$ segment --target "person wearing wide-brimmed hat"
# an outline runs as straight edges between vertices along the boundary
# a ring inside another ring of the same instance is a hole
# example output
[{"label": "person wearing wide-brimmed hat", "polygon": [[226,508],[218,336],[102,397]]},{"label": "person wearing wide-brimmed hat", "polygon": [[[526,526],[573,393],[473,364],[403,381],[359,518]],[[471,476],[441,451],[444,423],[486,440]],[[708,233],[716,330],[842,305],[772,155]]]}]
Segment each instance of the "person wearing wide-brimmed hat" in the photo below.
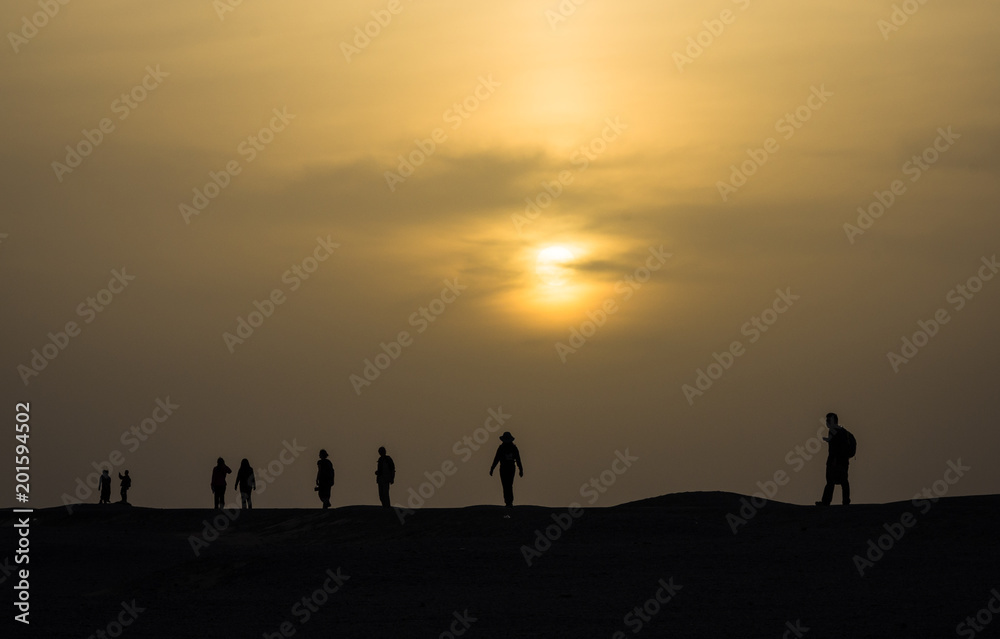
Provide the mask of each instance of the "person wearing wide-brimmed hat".
[{"label": "person wearing wide-brimmed hat", "polygon": [[492,477],[495,466],[500,465],[500,473],[505,505],[510,510],[513,505],[513,484],[515,465],[519,473],[519,476],[523,477],[523,468],[517,446],[513,444],[514,438],[508,430],[499,437],[502,442],[498,448],[489,472]]}]

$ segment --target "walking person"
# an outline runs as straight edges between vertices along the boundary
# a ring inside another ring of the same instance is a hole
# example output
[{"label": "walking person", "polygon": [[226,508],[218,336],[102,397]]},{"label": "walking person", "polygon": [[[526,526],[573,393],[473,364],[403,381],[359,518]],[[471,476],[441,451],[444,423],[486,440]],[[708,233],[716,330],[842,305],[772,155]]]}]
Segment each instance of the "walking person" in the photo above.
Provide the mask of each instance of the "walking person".
[{"label": "walking person", "polygon": [[121,503],[128,504],[127,497],[127,492],[131,486],[131,479],[129,475],[129,471],[125,469],[124,473],[124,477],[120,472],[118,475],[121,483],[120,492],[121,499]]},{"label": "walking person", "polygon": [[489,472],[491,477],[495,468],[499,463],[504,500],[507,511],[504,517],[509,519],[513,504],[513,485],[515,465],[519,473],[519,477],[523,477],[523,469],[518,448],[513,444],[514,438],[508,430],[500,436],[501,443],[497,450]]},{"label": "walking person", "polygon": [[315,489],[323,505],[323,509],[328,509],[331,505],[330,501],[331,489],[334,484],[335,478],[335,472],[332,463],[328,458],[328,453],[324,448],[319,451],[319,459],[316,464],[318,468]]},{"label": "walking person", "polygon": [[241,509],[246,510],[252,509],[252,492],[256,487],[254,471],[247,459],[243,458],[241,465],[237,472],[235,483],[235,489],[239,491],[241,496]]},{"label": "walking person", "polygon": [[100,504],[106,504],[110,503],[111,479],[108,470],[103,470],[102,474],[99,479],[100,500],[99,501]]},{"label": "walking person", "polygon": [[835,485],[840,484],[842,489],[842,502],[845,506],[850,504],[850,487],[848,475],[849,461],[856,453],[856,441],[855,436],[841,426],[836,413],[827,413],[826,422],[830,434],[822,439],[828,442],[829,451],[826,467],[826,484],[821,501],[817,501],[815,505],[824,506],[829,506],[832,501]]},{"label": "walking person", "polygon": [[394,483],[395,473],[396,472],[394,463],[391,457],[387,455],[385,447],[378,448],[379,457],[377,463],[376,477],[380,502],[384,508],[390,508],[389,486]]},{"label": "walking person", "polygon": [[222,457],[218,457],[217,464],[213,469],[211,482],[211,486],[214,496],[214,509],[221,509],[225,508],[226,476],[232,472],[230,468],[225,463]]}]

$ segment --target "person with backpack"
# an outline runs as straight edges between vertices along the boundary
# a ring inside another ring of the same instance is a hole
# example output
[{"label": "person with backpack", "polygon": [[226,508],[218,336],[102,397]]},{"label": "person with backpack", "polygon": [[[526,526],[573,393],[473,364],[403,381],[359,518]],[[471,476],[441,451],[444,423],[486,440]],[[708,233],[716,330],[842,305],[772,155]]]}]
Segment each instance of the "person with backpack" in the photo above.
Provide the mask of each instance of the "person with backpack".
[{"label": "person with backpack", "polygon": [[248,460],[244,458],[237,472],[235,483],[235,489],[239,491],[241,495],[241,509],[247,510],[252,509],[252,492],[256,487],[254,471]]},{"label": "person with backpack", "polygon": [[317,473],[315,490],[321,500],[323,509],[328,509],[331,505],[330,501],[331,489],[335,482],[335,472],[332,463],[328,458],[328,452],[324,449],[320,449],[319,454],[320,459],[317,462],[318,469]]},{"label": "person with backpack", "polygon": [[507,512],[504,517],[509,519],[513,504],[513,485],[515,466],[519,472],[519,476],[523,477],[523,469],[518,448],[513,444],[514,438],[509,431],[503,433],[499,438],[502,442],[497,450],[489,472],[492,477],[495,467],[499,464],[504,499]]},{"label": "person with backpack", "polygon": [[391,457],[387,455],[385,447],[378,448],[379,457],[377,464],[376,476],[380,501],[383,507],[387,508],[391,507],[389,495],[389,486],[394,483],[395,473],[396,472],[394,463]]},{"label": "person with backpack", "polygon": [[830,434],[822,439],[828,442],[829,448],[826,470],[826,484],[821,501],[817,501],[816,505],[827,506],[831,504],[835,485],[840,484],[842,489],[843,504],[848,506],[851,502],[850,497],[850,486],[848,476],[849,460],[856,455],[856,440],[853,434],[840,425],[839,425],[837,413],[827,413],[826,422]]}]

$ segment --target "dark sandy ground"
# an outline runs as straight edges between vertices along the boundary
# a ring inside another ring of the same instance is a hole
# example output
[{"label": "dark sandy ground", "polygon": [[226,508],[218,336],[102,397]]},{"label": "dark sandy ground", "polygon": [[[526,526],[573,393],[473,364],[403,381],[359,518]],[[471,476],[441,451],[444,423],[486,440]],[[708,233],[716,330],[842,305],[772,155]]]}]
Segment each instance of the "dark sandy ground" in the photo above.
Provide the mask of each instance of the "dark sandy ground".
[{"label": "dark sandy ground", "polygon": [[[419,510],[401,525],[395,511],[363,506],[321,510],[258,510],[242,513],[195,555],[191,542],[214,516],[210,510],[163,510],[121,506],[81,506],[71,515],[61,508],[35,511],[31,525],[31,631],[9,622],[15,611],[8,606],[2,628],[14,627],[13,636],[66,637],[112,636],[137,637],[614,637],[735,637],[884,638],[973,636],[958,625],[987,607],[1000,583],[1000,496],[946,498],[920,509],[909,502],[817,508],[768,502],[734,534],[726,514],[739,514],[741,496],[725,493],[686,493],[609,508],[586,509],[575,519],[561,509],[521,506],[508,521],[499,507]],[[539,530],[557,525],[552,516],[572,524],[528,566],[521,546],[534,546]],[[855,560],[882,536],[883,554],[860,574]],[[1,556],[13,556],[13,512],[0,511],[5,541]],[[975,637],[1000,637],[1000,615],[996,615]],[[11,594],[16,577],[6,575],[12,562],[4,564],[4,593]],[[901,537],[897,541],[886,530],[887,523]]]}]

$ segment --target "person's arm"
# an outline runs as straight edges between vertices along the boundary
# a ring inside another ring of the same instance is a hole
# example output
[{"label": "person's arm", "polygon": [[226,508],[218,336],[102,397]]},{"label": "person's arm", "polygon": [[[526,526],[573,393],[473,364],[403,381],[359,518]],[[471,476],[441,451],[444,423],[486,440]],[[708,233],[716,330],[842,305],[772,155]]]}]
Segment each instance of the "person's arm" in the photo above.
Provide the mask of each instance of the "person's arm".
[{"label": "person's arm", "polygon": [[501,449],[499,446],[498,448],[491,466],[490,469],[489,474],[492,476],[495,468],[500,461],[501,457]]},{"label": "person's arm", "polygon": [[515,461],[519,471],[519,476],[523,478],[523,469],[519,451],[515,445]]}]

